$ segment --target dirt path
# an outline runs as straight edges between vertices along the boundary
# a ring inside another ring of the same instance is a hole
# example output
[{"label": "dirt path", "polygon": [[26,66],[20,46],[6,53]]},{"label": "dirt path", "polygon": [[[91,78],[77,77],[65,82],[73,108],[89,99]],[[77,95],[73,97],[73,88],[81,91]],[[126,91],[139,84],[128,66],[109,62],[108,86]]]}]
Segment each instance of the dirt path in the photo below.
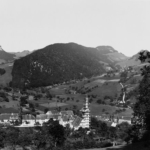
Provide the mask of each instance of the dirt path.
[{"label": "dirt path", "polygon": [[118,145],[120,146],[116,146],[104,148],[100,148],[86,149],[81,149],[84,150],[122,150],[122,148],[126,145]]}]

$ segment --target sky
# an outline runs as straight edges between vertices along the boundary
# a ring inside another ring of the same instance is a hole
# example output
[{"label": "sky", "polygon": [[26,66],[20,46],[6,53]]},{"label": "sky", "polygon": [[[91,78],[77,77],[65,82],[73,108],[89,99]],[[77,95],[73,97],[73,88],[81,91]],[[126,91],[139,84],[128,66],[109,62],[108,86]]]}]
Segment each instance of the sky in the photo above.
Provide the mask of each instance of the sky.
[{"label": "sky", "polygon": [[14,52],[26,50],[30,50],[30,51],[42,48],[48,45],[55,43],[67,43],[72,42],[80,44],[89,47],[96,47],[102,45],[108,45],[128,56],[132,56],[141,50],[150,50],[150,0],[0,0],[0,44],[5,51],[10,52]]}]

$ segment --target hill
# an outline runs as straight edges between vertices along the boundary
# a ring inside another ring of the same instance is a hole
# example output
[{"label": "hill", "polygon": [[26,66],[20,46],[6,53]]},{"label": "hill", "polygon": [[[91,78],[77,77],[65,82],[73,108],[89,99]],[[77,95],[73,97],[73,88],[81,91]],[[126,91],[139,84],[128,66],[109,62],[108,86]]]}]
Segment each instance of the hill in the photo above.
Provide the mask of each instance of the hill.
[{"label": "hill", "polygon": [[0,64],[0,68],[4,69],[6,72],[2,75],[0,75],[0,85],[5,86],[9,85],[9,82],[13,81],[12,80],[12,75],[11,74],[13,66],[13,63],[6,63],[4,64]]},{"label": "hill", "polygon": [[18,58],[26,56],[30,54],[30,51],[26,50],[25,50],[21,52],[14,52],[13,54],[15,55],[15,59],[19,59]]},{"label": "hill", "polygon": [[123,68],[124,67],[133,66],[137,66],[141,64],[141,61],[137,58],[139,58],[139,54],[137,54],[135,55],[130,58],[128,58],[128,59],[121,62],[119,62],[115,65],[122,67]]},{"label": "hill", "polygon": [[86,47],[73,43],[69,43],[67,44],[56,44],[50,45],[42,49],[40,49],[20,59],[16,60],[15,59],[14,66],[12,72],[12,85],[15,87],[30,86],[34,87],[39,86],[43,86],[65,82],[71,80],[77,79],[81,79],[86,77],[88,78],[97,75],[99,75],[105,72],[105,68],[104,67],[100,62],[101,61],[111,62],[109,60],[104,58],[99,52],[96,48],[92,48]]},{"label": "hill", "polygon": [[128,58],[128,57],[121,53],[120,53],[112,47],[110,46],[99,46],[97,47],[96,47],[101,55],[104,55],[102,56],[107,58],[106,59],[110,60],[111,63],[115,63],[129,59]]},{"label": "hill", "polygon": [[141,52],[138,53],[127,59],[123,61],[116,63],[116,66],[119,66],[123,68],[126,67],[133,66],[137,67],[142,65],[141,61],[139,59],[140,54],[139,53]]},{"label": "hill", "polygon": [[5,61],[10,61],[14,60],[14,56],[16,55],[8,53],[3,50],[1,46],[0,47],[0,63],[7,62]]}]

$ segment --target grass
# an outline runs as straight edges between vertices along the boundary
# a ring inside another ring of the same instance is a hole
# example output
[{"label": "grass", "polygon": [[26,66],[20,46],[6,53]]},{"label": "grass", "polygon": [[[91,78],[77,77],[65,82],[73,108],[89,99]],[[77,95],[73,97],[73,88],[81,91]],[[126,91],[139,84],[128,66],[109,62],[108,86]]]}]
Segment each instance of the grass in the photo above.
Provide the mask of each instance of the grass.
[{"label": "grass", "polygon": [[50,103],[39,104],[42,106],[46,107],[47,108],[60,107],[66,106],[68,104],[62,103],[56,102],[58,103],[54,102],[50,102]]},{"label": "grass", "polygon": [[97,95],[102,98],[103,97],[107,95],[108,96],[112,96],[113,97],[117,95],[115,94],[118,94],[121,90],[121,86],[117,83],[119,82],[107,82],[106,84],[106,81],[103,85],[95,89],[88,94],[92,94]]},{"label": "grass", "polygon": [[[69,88],[69,86],[74,86],[80,88],[84,86],[85,87],[91,88],[91,89],[91,92],[86,94],[91,95],[97,95],[97,97],[95,98],[93,98],[93,102],[90,105],[91,115],[95,115],[98,116],[103,114],[107,112],[107,113],[111,114],[115,112],[118,108],[116,106],[104,105],[97,104],[96,101],[99,99],[103,99],[105,95],[114,97],[120,93],[121,89],[121,87],[118,81],[117,77],[112,77],[107,80],[96,77],[98,78],[92,78],[91,80],[87,80],[79,82],[74,84],[66,85],[61,85],[57,87],[50,89],[50,93],[56,95],[54,99],[50,100],[45,98],[41,98],[40,100],[36,100],[28,101],[29,103],[33,103],[36,107],[35,103],[39,104],[39,106],[35,108],[43,111],[45,108],[54,109],[57,107],[61,107],[62,109],[69,108],[67,109],[72,109],[73,107],[73,105],[75,105],[80,109],[82,108],[84,103],[85,103],[85,97],[87,97],[83,94],[67,94],[66,95],[65,90]],[[2,107],[2,105],[5,105],[7,107],[13,107],[13,105],[17,106],[17,101],[12,101],[10,98],[10,102],[6,102],[0,103]],[[132,112],[132,110],[130,109],[120,113],[120,116],[127,116],[127,117],[131,116]],[[97,86],[98,84],[98,88],[92,88],[93,87]],[[60,99],[63,98],[63,99],[61,102]],[[103,112],[103,109],[105,109],[105,112]],[[68,98],[69,96],[69,100],[67,100]],[[56,102],[57,99],[57,104]],[[72,99],[73,97],[73,101]]]},{"label": "grass", "polygon": [[1,76],[0,77],[0,85],[7,86],[12,79],[11,70],[12,72],[12,66],[4,66],[6,67],[2,66],[1,64],[0,67],[3,68],[4,67],[5,71],[7,72],[3,75]]},{"label": "grass", "polygon": [[[113,81],[102,80],[100,79],[95,79],[89,83],[86,81],[85,81],[81,83],[75,83],[75,86],[83,86],[88,87],[90,88],[99,84],[99,87],[92,90],[88,95],[93,95],[91,94],[98,95],[90,105],[91,115],[96,115],[98,116],[103,114],[107,112],[107,113],[111,114],[115,112],[118,108],[116,106],[104,105],[97,104],[96,101],[97,99],[102,98],[106,95],[114,97],[117,94],[121,91],[121,87],[120,84],[112,79]],[[56,98],[52,98],[54,99],[51,101],[46,101],[42,100],[38,101],[32,101],[35,103],[39,103],[40,105],[39,109],[47,108],[55,108],[56,106],[58,107],[62,107],[62,109],[68,108],[72,108],[74,104],[75,105],[80,109],[82,108],[84,103],[85,103],[85,95],[81,94],[65,94],[65,88],[67,88],[70,86],[68,85],[62,85],[55,88],[53,88],[49,91],[55,93],[56,95]],[[130,117],[132,113],[132,111],[131,109],[127,109],[127,110],[121,113],[120,112],[120,116],[125,116]],[[56,104],[56,100],[59,100],[61,98],[65,99],[62,102],[61,104],[60,101]],[[67,100],[68,96],[71,99]],[[105,109],[105,112],[102,112],[103,109]],[[57,98],[58,95],[59,97],[59,98]],[[73,97],[73,101],[72,99]]]},{"label": "grass", "polygon": [[5,102],[0,102],[0,106],[7,108],[12,107],[16,109],[18,108],[18,103],[19,105],[18,101],[13,101],[11,97],[8,97],[9,101],[10,102],[7,102],[3,101]]}]

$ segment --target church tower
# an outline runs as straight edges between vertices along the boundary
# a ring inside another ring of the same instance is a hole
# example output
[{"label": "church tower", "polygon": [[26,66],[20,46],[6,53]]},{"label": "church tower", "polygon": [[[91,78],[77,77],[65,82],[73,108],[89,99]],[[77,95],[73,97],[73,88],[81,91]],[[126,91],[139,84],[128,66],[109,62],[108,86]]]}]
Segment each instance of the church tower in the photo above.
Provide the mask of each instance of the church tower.
[{"label": "church tower", "polygon": [[18,118],[19,124],[22,124],[22,112],[21,99],[21,95],[20,94],[21,94],[19,90],[19,96],[18,101],[19,101],[19,105],[18,108],[19,106],[18,111],[19,111]]},{"label": "church tower", "polygon": [[89,101],[88,97],[86,97],[84,106],[81,110],[82,114],[82,118],[83,118],[81,122],[80,127],[85,128],[90,128],[90,112],[89,105]]}]

